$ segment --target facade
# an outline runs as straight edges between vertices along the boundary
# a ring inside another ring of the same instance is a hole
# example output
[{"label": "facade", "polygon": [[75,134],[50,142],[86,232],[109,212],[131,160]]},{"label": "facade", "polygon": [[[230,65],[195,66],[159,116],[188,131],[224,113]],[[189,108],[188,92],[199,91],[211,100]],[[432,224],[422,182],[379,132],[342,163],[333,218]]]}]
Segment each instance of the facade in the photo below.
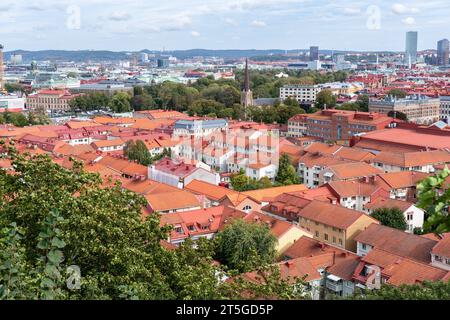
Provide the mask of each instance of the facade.
[{"label": "facade", "polygon": [[4,112],[7,110],[10,112],[20,112],[24,110],[25,106],[25,99],[17,96],[15,95],[2,95],[0,92],[0,113]]},{"label": "facade", "polygon": [[192,181],[195,180],[201,180],[216,185],[220,183],[220,178],[219,174],[212,172],[198,166],[172,160],[173,159],[165,158],[150,166],[148,174],[150,179],[182,189]]},{"label": "facade", "polygon": [[450,124],[450,96],[441,96],[440,99],[440,119],[448,124]]},{"label": "facade", "polygon": [[387,115],[390,112],[403,112],[407,117],[408,121],[419,124],[431,124],[439,120],[440,114],[440,100],[437,98],[431,98],[424,96],[416,95],[418,96],[410,96],[404,99],[396,99],[392,97],[386,97],[385,100],[379,101],[369,101],[369,112],[376,112]]},{"label": "facade", "polygon": [[405,63],[408,64],[415,64],[417,61],[418,40],[418,32],[414,31],[411,31],[406,33],[406,38],[405,59]]},{"label": "facade", "polygon": [[400,152],[391,152],[383,151],[377,154],[371,161],[372,165],[377,168],[378,168],[386,173],[390,172],[413,171],[428,173],[433,173],[436,171],[436,167],[450,163],[450,152],[442,150],[431,150],[433,151],[410,152],[406,153]]},{"label": "facade", "polygon": [[314,61],[319,60],[319,47],[317,46],[311,46],[310,49],[310,56],[309,54],[310,61]]},{"label": "facade", "polygon": [[445,233],[442,237],[437,244],[433,248],[431,252],[432,261],[431,264],[436,267],[444,269],[450,271],[450,233]]},{"label": "facade", "polygon": [[371,112],[354,112],[350,111],[329,109],[330,110],[323,110],[313,114],[308,115],[306,125],[307,129],[305,133],[309,136],[320,138],[325,141],[339,141],[347,143],[353,136],[363,133],[382,129],[388,126],[392,121],[392,119],[379,113]]},{"label": "facade", "polygon": [[357,247],[355,237],[371,224],[378,224],[379,222],[367,215],[357,211],[345,208],[325,202],[315,200],[298,212],[298,223],[300,227],[312,233],[315,239],[334,246],[355,252]]},{"label": "facade", "polygon": [[305,136],[307,132],[307,121],[308,115],[304,114],[300,114],[294,116],[288,120],[288,130],[287,137],[295,138],[299,138]]},{"label": "facade", "polygon": [[284,101],[288,98],[292,98],[296,100],[301,104],[307,104],[311,105],[315,103],[317,95],[322,89],[319,85],[286,85],[280,88],[280,100]]},{"label": "facade", "polygon": [[228,128],[228,121],[224,119],[213,119],[211,120],[179,120],[175,122],[173,134],[177,137],[181,136],[204,137],[209,135],[214,132],[223,130]]},{"label": "facade", "polygon": [[444,39],[437,42],[437,65],[442,66],[447,66],[449,63],[450,44],[448,39]]},{"label": "facade", "polygon": [[54,112],[55,111],[66,111],[70,110],[69,102],[80,95],[76,94],[72,94],[66,90],[41,90],[34,94],[29,95],[26,100],[27,109],[34,110],[45,110]]}]

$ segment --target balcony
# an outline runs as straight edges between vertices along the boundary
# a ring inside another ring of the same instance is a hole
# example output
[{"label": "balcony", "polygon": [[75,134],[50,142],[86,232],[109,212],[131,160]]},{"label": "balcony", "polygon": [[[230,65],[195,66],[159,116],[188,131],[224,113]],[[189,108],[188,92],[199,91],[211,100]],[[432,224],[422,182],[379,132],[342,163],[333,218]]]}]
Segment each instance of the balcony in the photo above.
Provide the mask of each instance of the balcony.
[{"label": "balcony", "polygon": [[342,282],[336,282],[328,280],[326,283],[326,287],[330,290],[335,292],[339,292],[343,290],[343,286]]}]

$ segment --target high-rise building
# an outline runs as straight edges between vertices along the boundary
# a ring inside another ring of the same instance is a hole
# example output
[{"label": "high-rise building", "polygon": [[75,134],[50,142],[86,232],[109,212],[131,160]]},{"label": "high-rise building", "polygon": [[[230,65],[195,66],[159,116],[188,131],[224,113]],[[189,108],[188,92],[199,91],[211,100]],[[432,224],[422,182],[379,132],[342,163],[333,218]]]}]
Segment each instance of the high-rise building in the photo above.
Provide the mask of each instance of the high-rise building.
[{"label": "high-rise building", "polygon": [[448,39],[444,39],[437,42],[437,65],[444,66],[448,65],[449,63],[450,44]]},{"label": "high-rise building", "polygon": [[319,47],[317,46],[311,46],[310,49],[310,61],[314,61],[319,60]]},{"label": "high-rise building", "polygon": [[406,40],[405,59],[405,63],[410,64],[415,64],[417,61],[418,40],[418,32],[414,31],[410,31],[406,33]]},{"label": "high-rise building", "polygon": [[4,85],[3,80],[4,82],[3,76],[4,70],[3,53],[3,45],[0,44],[0,94],[2,90],[3,92]]}]

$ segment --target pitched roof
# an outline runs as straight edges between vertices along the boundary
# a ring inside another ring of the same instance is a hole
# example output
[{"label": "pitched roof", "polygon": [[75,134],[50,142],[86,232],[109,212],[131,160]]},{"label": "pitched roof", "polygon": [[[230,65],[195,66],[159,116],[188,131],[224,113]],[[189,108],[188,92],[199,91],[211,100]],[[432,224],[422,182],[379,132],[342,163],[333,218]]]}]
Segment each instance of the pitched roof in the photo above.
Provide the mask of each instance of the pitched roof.
[{"label": "pitched roof", "polygon": [[208,198],[214,201],[218,201],[222,199],[227,195],[233,195],[238,194],[238,192],[224,187],[218,186],[202,181],[194,179],[189,184],[185,186],[185,189],[197,194],[205,195]]},{"label": "pitched roof", "polygon": [[214,207],[197,210],[165,214],[160,217],[160,226],[170,225],[176,228],[180,228],[179,230],[173,229],[170,233],[171,240],[183,239],[204,234],[217,233],[219,229],[224,208],[223,206]]},{"label": "pitched roof", "polygon": [[201,204],[195,195],[187,191],[183,190],[169,192],[154,194],[149,194],[145,195],[146,200],[154,211],[158,211],[177,210],[186,208],[190,208],[201,207]]},{"label": "pitched roof", "polygon": [[433,240],[385,226],[376,224],[372,224],[356,236],[355,241],[373,246],[374,247],[403,257],[407,257],[422,262],[427,263],[431,262],[430,252],[437,242]]},{"label": "pitched roof", "polygon": [[[340,206],[315,200],[301,210],[298,215],[304,218],[319,222],[323,224],[341,229],[346,229],[349,227],[364,215],[364,214],[355,210],[348,209]],[[374,223],[379,221],[373,219]]]},{"label": "pitched roof", "polygon": [[352,162],[354,163],[338,164],[329,166],[328,169],[334,173],[338,179],[345,179],[363,177],[377,175],[383,172],[379,169],[374,167],[364,162]]},{"label": "pitched roof", "polygon": [[422,180],[426,178],[431,175],[426,173],[411,171],[401,171],[399,172],[395,172],[380,174],[379,177],[393,189],[406,188],[410,187],[414,187]]},{"label": "pitched roof", "polygon": [[382,208],[397,208],[404,212],[414,205],[415,204],[406,201],[402,201],[394,199],[379,197],[369,203],[367,203],[364,207],[370,210],[374,210]]},{"label": "pitched roof", "polygon": [[432,252],[434,254],[445,257],[450,258],[450,232],[448,233],[446,233],[440,241],[433,247]]},{"label": "pitched roof", "polygon": [[276,187],[269,188],[249,191],[241,192],[244,194],[250,197],[259,201],[263,201],[265,200],[272,199],[284,193],[295,192],[297,192],[307,190],[306,186],[302,184],[298,185],[292,185]]},{"label": "pitched roof", "polygon": [[268,225],[272,233],[277,239],[281,238],[284,234],[293,228],[298,228],[298,227],[288,222],[277,219],[261,213],[253,212],[248,214],[244,217],[244,221],[258,223],[264,223]]},{"label": "pitched roof", "polygon": [[330,181],[327,186],[337,193],[341,198],[345,197],[358,196],[370,196],[377,191],[379,187],[375,185],[356,181]]},{"label": "pitched roof", "polygon": [[408,153],[396,152],[381,152],[374,157],[371,162],[375,162],[393,165],[402,167],[406,167],[423,166],[431,164],[450,163],[450,152],[445,151],[441,150],[435,150],[431,151],[413,152]]},{"label": "pitched roof", "polygon": [[446,277],[447,271],[431,266],[425,263],[420,262],[376,248],[372,250],[364,257],[361,260],[371,265],[376,265],[382,268],[382,276],[388,278],[387,283],[396,286],[407,284],[416,284],[425,281],[438,281]]}]

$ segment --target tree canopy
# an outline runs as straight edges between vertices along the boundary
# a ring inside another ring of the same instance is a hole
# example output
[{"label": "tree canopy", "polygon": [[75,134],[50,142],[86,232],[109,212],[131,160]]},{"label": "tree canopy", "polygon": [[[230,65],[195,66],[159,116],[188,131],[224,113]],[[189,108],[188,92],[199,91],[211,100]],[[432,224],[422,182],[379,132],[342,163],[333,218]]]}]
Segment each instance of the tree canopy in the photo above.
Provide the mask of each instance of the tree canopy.
[{"label": "tree canopy", "polygon": [[297,184],[301,182],[299,177],[294,166],[291,163],[290,159],[288,155],[283,153],[280,157],[279,162],[278,172],[276,177],[276,181],[282,185],[286,185]]},{"label": "tree canopy", "polygon": [[398,208],[380,208],[373,211],[371,216],[381,222],[381,224],[386,226],[404,231],[407,229],[407,223],[404,216],[403,212]]},{"label": "tree canopy", "polygon": [[215,239],[217,247],[216,254],[218,260],[230,269],[242,272],[249,272],[261,265],[267,265],[275,262],[275,250],[276,238],[272,235],[268,226],[263,223],[247,223],[241,219],[237,219],[225,227],[225,229],[218,233]]},{"label": "tree canopy", "polygon": [[431,177],[428,177],[418,184],[417,188],[419,192],[419,196],[418,207],[422,208],[425,212],[425,216],[426,220],[424,224],[424,232],[444,233],[450,231],[450,215],[448,214],[448,210],[450,203],[450,189],[447,183],[447,179],[450,175],[450,169],[446,166],[442,171]]},{"label": "tree canopy", "polygon": [[[189,240],[177,249],[169,250],[160,244],[162,240],[167,239],[169,228],[160,226],[159,215],[155,214],[143,218],[142,209],[147,203],[142,196],[123,189],[118,182],[112,187],[104,187],[99,175],[85,172],[81,163],[74,161],[71,171],[53,163],[47,155],[19,155],[13,146],[8,148],[3,141],[0,145],[4,155],[13,162],[15,173],[11,174],[0,168],[0,299],[237,299],[248,298],[249,287],[259,297],[280,297],[299,298],[293,287],[279,276],[275,269],[270,275],[268,283],[259,284],[251,283],[238,276],[232,283],[222,281],[224,269],[212,262],[216,254],[215,243],[201,238],[195,245]],[[259,248],[268,246],[269,241],[264,232],[256,232],[251,238],[257,242]]]}]

